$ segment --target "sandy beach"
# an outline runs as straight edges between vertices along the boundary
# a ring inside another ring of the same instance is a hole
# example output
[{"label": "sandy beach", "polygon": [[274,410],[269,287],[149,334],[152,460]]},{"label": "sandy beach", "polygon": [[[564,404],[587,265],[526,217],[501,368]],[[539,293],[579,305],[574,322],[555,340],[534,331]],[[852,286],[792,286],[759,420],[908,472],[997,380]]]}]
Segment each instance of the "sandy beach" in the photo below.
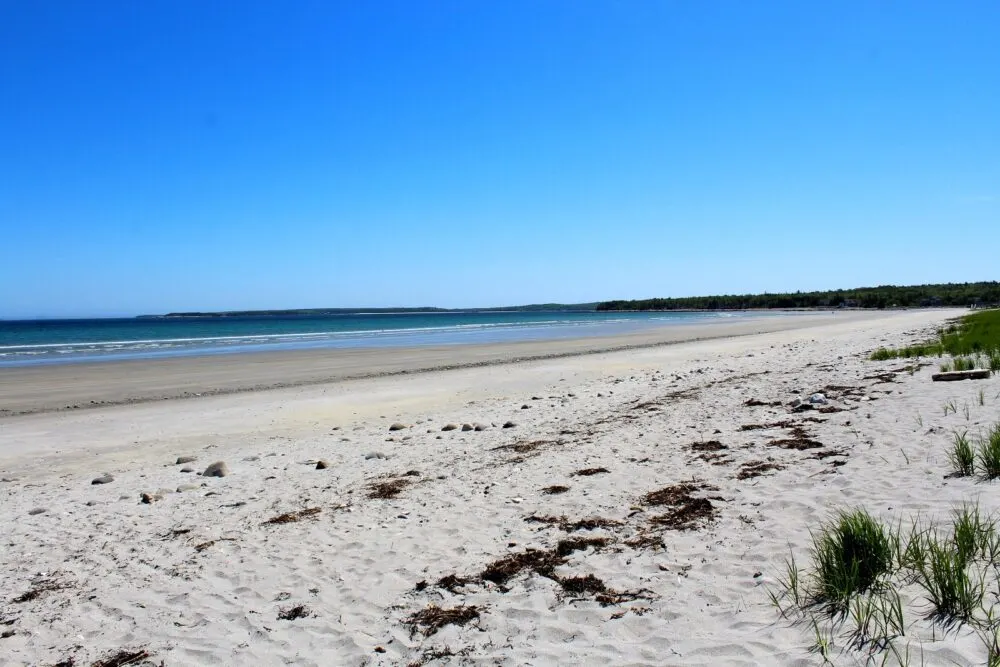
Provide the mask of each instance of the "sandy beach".
[{"label": "sandy beach", "polygon": [[[873,348],[917,341],[960,310],[807,314],[601,339],[389,351],[307,352],[11,369],[0,371],[0,632],[0,663],[14,665],[90,664],[120,651],[133,652],[138,664],[193,665],[479,665],[812,665],[809,631],[780,618],[767,597],[790,551],[805,558],[811,530],[835,508],[862,506],[887,520],[942,515],[963,501],[979,501],[984,512],[1000,510],[992,485],[950,477],[945,451],[954,429],[982,429],[1000,416],[1000,379],[932,384],[930,364],[908,373],[900,361],[869,362]],[[916,665],[982,664],[985,649],[971,629],[943,635],[915,618],[906,640]],[[820,391],[825,410],[793,411],[789,403]],[[835,664],[865,664],[855,652],[844,651]],[[225,462],[226,476],[202,474],[215,462]],[[946,400],[965,408],[943,415]]]}]

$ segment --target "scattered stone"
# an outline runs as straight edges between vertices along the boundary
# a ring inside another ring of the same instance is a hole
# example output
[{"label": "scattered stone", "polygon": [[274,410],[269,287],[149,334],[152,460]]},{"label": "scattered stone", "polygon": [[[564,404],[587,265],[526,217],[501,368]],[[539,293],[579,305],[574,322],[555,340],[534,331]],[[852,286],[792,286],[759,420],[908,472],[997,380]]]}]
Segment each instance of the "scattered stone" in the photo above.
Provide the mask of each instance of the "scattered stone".
[{"label": "scattered stone", "polygon": [[450,431],[455,430],[459,428],[456,424],[452,423],[448,423],[442,427],[441,431]]},{"label": "scattered stone", "polygon": [[460,429],[464,432],[471,431],[475,430],[473,425],[468,423],[464,423]]},{"label": "scattered stone", "polygon": [[808,399],[810,403],[815,404],[825,405],[828,401],[824,394],[820,393],[816,393],[811,395]]},{"label": "scattered stone", "polygon": [[404,424],[400,423],[396,422],[398,423],[393,423],[389,428],[390,431],[397,431],[404,430],[408,427]]},{"label": "scattered stone", "polygon": [[224,477],[229,475],[229,470],[227,464],[223,461],[218,461],[208,466],[202,474],[202,476],[209,477]]},{"label": "scattered stone", "polygon": [[192,456],[179,456],[176,460],[175,464],[178,465],[189,463],[196,461],[196,457]]},{"label": "scattered stone", "polygon": [[33,516],[35,515],[39,515],[47,512],[47,508],[34,508],[28,512],[28,514]]},{"label": "scattered stone", "polygon": [[530,409],[530,406],[527,404],[523,404],[520,409],[525,410]]},{"label": "scattered stone", "polygon": [[367,460],[378,459],[387,460],[389,457],[383,453],[379,452],[371,452],[367,454],[363,457]]},{"label": "scattered stone", "polygon": [[177,487],[176,492],[180,493],[197,490],[200,488],[198,485],[190,484],[185,484]]},{"label": "scattered stone", "polygon": [[244,458],[243,461],[248,462],[255,462],[260,460],[260,458],[261,457],[253,455],[255,456],[249,456]]},{"label": "scattered stone", "polygon": [[514,422],[512,421],[508,421],[503,424],[503,428],[513,428],[517,426],[518,425]]},{"label": "scattered stone", "polygon": [[317,461],[315,468],[319,470],[327,469],[329,467],[329,463],[325,460],[322,460],[322,459]]},{"label": "scattered stone", "polygon": [[190,467],[185,467],[180,469],[180,472],[185,473],[190,473],[194,472],[194,469]]},{"label": "scattered stone", "polygon": [[162,494],[158,493],[142,493],[140,499],[142,504],[151,504],[158,501],[162,500]]},{"label": "scattered stone", "polygon": [[486,430],[490,427],[488,425],[480,423],[476,423],[474,427],[474,431],[481,432]]},{"label": "scattered stone", "polygon": [[92,480],[91,485],[101,485],[110,483],[114,481],[114,477],[112,475],[105,473],[105,474]]}]

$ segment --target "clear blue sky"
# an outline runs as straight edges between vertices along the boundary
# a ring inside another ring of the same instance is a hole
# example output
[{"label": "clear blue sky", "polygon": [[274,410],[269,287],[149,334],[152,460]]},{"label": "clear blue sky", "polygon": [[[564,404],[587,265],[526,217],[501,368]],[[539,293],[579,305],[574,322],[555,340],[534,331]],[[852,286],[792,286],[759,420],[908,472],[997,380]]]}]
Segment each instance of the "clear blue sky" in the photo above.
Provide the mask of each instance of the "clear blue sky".
[{"label": "clear blue sky", "polygon": [[133,314],[177,310],[339,306],[496,305],[996,279],[1000,236],[1000,3],[994,2],[497,1],[207,2],[168,1],[32,2],[0,1],[0,317]]}]

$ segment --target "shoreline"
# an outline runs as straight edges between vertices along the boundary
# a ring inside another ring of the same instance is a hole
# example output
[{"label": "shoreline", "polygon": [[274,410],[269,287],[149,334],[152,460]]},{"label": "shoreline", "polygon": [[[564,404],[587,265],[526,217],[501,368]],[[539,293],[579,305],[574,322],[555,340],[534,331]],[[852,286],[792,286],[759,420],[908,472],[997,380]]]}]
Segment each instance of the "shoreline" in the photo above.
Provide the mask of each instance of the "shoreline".
[{"label": "shoreline", "polygon": [[500,365],[656,347],[707,340],[779,332],[853,321],[866,322],[893,316],[885,311],[833,311],[829,314],[783,318],[755,318],[732,322],[670,324],[650,330],[615,335],[497,343],[389,348],[293,350],[184,357],[165,359],[80,362],[69,364],[0,368],[0,419],[44,413],[76,411],[105,407],[302,387],[362,379]]}]

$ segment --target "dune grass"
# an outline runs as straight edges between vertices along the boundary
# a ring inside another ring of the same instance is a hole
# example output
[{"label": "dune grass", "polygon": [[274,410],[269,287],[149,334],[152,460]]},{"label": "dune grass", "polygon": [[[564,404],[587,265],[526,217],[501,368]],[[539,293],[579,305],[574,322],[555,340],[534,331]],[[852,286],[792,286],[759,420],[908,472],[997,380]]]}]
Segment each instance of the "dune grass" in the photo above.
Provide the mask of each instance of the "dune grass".
[{"label": "dune grass", "polygon": [[815,567],[815,599],[839,610],[844,610],[853,596],[871,590],[882,576],[892,569],[892,544],[888,530],[865,510],[858,509],[840,513],[833,521],[823,526],[813,537],[813,551]]},{"label": "dune grass", "polygon": [[977,458],[980,468],[981,473],[985,479],[990,480],[1000,478],[1000,422],[993,425],[987,433],[980,438],[977,450]]},{"label": "dune grass", "polygon": [[960,433],[955,432],[952,448],[948,452],[948,458],[953,470],[953,475],[958,476],[973,476],[976,457],[976,451],[968,437],[967,432]]},{"label": "dune grass", "polygon": [[940,356],[949,355],[952,359],[942,364],[942,371],[955,370],[971,370],[978,367],[1000,372],[1000,310],[986,310],[968,314],[938,331],[937,340],[896,348],[881,347],[871,353],[869,358],[874,361],[882,361],[891,359]]},{"label": "dune grass", "polygon": [[[785,576],[778,579],[778,590],[769,592],[772,602],[786,619],[810,626],[814,639],[811,649],[829,662],[838,640],[842,650],[858,651],[869,657],[869,664],[886,664],[891,658],[900,661],[910,654],[899,647],[912,633],[908,623],[922,621],[947,628],[966,624],[978,633],[983,642],[988,665],[1000,659],[1000,598],[986,592],[996,591],[1000,583],[1000,529],[996,518],[982,513],[978,505],[963,505],[953,511],[951,522],[943,525],[924,525],[914,520],[906,530],[901,522],[891,527],[861,508],[840,512],[814,532],[809,571],[800,570],[793,555],[786,559]],[[919,594],[900,595],[901,589],[915,588]],[[956,435],[956,440],[968,441],[967,437]]]}]

